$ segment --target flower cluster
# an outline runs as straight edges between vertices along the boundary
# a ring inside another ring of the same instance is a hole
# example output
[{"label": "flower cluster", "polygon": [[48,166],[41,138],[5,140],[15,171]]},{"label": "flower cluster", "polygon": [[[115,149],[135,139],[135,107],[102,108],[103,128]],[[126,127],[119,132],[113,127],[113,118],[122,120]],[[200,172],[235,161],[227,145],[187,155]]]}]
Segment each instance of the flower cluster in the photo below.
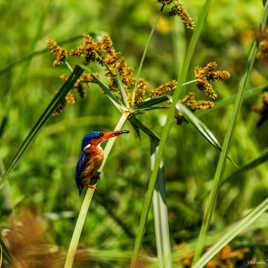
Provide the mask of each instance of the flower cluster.
[{"label": "flower cluster", "polygon": [[266,92],[265,92],[261,94],[260,97],[262,99],[263,105],[261,106],[257,106],[253,107],[253,110],[258,113],[260,114],[260,118],[257,124],[257,126],[261,126],[268,118],[268,93]]},{"label": "flower cluster", "polygon": [[138,80],[137,89],[136,88],[135,99],[135,104],[139,104],[140,103],[144,100],[144,96],[147,85],[147,82],[143,79],[142,78]]},{"label": "flower cluster", "polygon": [[62,48],[59,46],[58,46],[56,42],[52,40],[49,40],[47,41],[48,45],[48,49],[56,56],[56,60],[53,63],[53,64],[55,67],[61,64],[63,64],[67,56],[67,52],[66,49]]},{"label": "flower cluster", "polygon": [[249,250],[248,248],[233,250],[232,249],[230,245],[226,245],[220,252],[219,251],[216,255],[207,265],[208,268],[219,267],[225,268],[232,267],[237,267],[235,266],[239,264],[237,263],[245,258],[245,254],[249,252]]},{"label": "flower cluster", "polygon": [[174,16],[178,15],[182,20],[186,27],[187,28],[192,30],[193,29],[195,25],[192,19],[188,13],[187,12],[182,5],[182,3],[178,1],[176,1],[174,5],[171,9],[169,13],[169,16]]},{"label": "flower cluster", "polygon": [[[208,97],[212,99],[212,101],[204,100],[197,100],[196,101],[195,96],[192,92],[188,95],[182,100],[180,102],[183,104],[193,112],[197,110],[204,109],[208,109],[212,108],[217,97],[216,91],[215,91],[210,83],[212,81],[222,80],[231,78],[229,72],[225,71],[214,71],[217,65],[216,62],[211,62],[206,65],[206,66],[202,68],[200,67],[196,67],[195,70],[195,77],[197,81],[197,86],[201,91],[205,92]],[[177,113],[175,117],[179,125],[186,121],[186,120],[181,112]]]},{"label": "flower cluster", "polygon": [[117,71],[124,85],[127,95],[129,95],[128,89],[135,85],[136,80],[133,75],[133,68],[128,68],[126,64],[125,59],[121,57],[121,53],[115,51],[113,47],[112,40],[108,35],[104,35],[99,41],[94,41],[92,37],[88,34],[84,34],[84,42],[82,46],[76,48],[71,51],[71,56],[85,56],[86,63],[93,62],[97,62],[104,66],[105,66],[105,75],[109,82],[109,88],[114,91],[118,91],[117,78]]},{"label": "flower cluster", "polygon": [[211,99],[215,100],[217,97],[216,91],[215,91],[210,83],[210,81],[222,80],[231,78],[229,72],[225,71],[214,71],[217,65],[216,62],[211,62],[206,65],[206,66],[202,68],[200,67],[196,67],[195,70],[195,77],[197,80],[197,87],[201,90],[205,92]]},{"label": "flower cluster", "polygon": [[176,86],[177,82],[176,80],[173,80],[171,81],[159,86],[158,88],[151,91],[151,95],[154,97],[159,97],[164,95],[168,92],[172,91]]}]

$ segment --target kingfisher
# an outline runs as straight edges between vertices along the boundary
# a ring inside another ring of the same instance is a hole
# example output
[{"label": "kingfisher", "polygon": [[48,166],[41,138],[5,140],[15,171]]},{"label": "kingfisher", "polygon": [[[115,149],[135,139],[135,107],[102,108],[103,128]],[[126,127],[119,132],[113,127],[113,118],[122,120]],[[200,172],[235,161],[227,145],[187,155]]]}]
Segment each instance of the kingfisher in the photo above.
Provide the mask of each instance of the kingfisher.
[{"label": "kingfisher", "polygon": [[129,130],[120,130],[116,131],[104,132],[95,131],[85,136],[82,141],[81,152],[79,159],[76,166],[76,170],[75,174],[76,184],[80,194],[85,186],[95,189],[97,188],[93,185],[88,184],[92,178],[96,180],[99,178],[99,174],[98,170],[103,160],[104,155],[102,147],[100,146],[102,142],[110,138],[120,135],[124,133],[129,133]]}]

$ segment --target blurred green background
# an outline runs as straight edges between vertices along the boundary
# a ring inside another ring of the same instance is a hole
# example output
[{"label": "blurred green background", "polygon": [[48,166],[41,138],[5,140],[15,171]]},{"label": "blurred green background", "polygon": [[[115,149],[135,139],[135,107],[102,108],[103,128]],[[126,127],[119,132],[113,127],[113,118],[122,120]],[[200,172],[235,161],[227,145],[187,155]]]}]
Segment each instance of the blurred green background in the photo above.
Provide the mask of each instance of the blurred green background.
[{"label": "blurred green background", "polygon": [[[60,115],[52,117],[11,175],[0,196],[1,227],[7,226],[11,207],[33,206],[40,215],[50,216],[48,223],[50,240],[59,246],[67,249],[81,203],[74,181],[74,170],[79,154],[81,140],[84,135],[95,130],[109,131],[115,127],[120,115],[96,86],[88,88],[86,98],[66,107]],[[146,39],[161,6],[156,0],[142,1],[137,0],[83,1],[68,0],[34,1],[0,1],[0,48],[0,70],[34,51],[45,48],[47,38],[58,42],[87,33],[109,34],[113,40],[114,46],[126,59],[129,66],[137,67],[143,51]],[[149,139],[143,135],[139,139],[128,123],[123,127],[131,131],[131,135],[124,135],[118,139],[104,169],[103,179],[99,182],[80,242],[80,248],[131,250],[136,232],[150,173]],[[172,246],[196,238],[200,229],[205,203],[218,159],[219,153],[188,124],[177,126],[175,119],[165,151],[166,188],[170,230]],[[54,58],[48,51],[16,66],[0,75],[0,124],[6,119],[6,125],[1,129],[0,150],[0,159],[3,170],[7,166],[28,133],[62,84],[60,75],[68,72],[64,66],[55,68],[51,65]],[[220,0],[214,2],[192,63],[190,81],[193,77],[194,67],[215,60],[220,70],[228,70],[232,77],[227,82],[215,84],[220,100],[235,94],[246,62],[247,53],[260,19],[262,0]],[[156,87],[177,77],[178,70],[191,34],[185,31],[180,19],[164,15],[161,19],[144,64],[142,76]],[[257,205],[268,195],[268,165],[264,164],[244,174],[221,189],[212,230],[219,230],[240,218],[246,210]],[[257,97],[244,102],[233,140],[230,154],[241,166],[262,153],[268,144],[268,121],[256,128],[260,116],[252,111],[252,106],[260,104],[261,100]],[[232,110],[231,106],[206,115],[201,118],[222,143],[231,117]],[[166,112],[157,110],[138,117],[160,135]],[[250,77],[250,88],[267,84],[267,64],[258,62]],[[151,213],[143,242],[148,254],[155,255],[155,249],[153,217]],[[195,21],[204,1],[187,0],[184,5]],[[76,47],[82,42],[82,38],[63,46],[68,49]],[[234,167],[227,162],[225,176],[234,172]],[[268,228],[262,232],[267,243],[268,237]],[[187,90],[197,92],[195,85],[190,85]],[[249,233],[244,239],[250,243],[252,238]]]}]

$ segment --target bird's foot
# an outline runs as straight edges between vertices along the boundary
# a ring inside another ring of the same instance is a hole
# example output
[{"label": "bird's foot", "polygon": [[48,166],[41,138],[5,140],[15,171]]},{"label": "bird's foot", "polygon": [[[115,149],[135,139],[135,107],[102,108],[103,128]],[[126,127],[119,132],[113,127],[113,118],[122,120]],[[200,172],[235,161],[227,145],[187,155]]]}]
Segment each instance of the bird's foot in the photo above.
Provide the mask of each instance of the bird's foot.
[{"label": "bird's foot", "polygon": [[90,181],[90,184],[87,185],[88,187],[96,190],[97,189],[95,185],[100,178],[101,173],[99,172],[95,172],[97,173],[93,176],[92,177]]},{"label": "bird's foot", "polygon": [[87,184],[88,188],[93,188],[91,189],[97,190],[97,187],[94,185],[88,185]]}]

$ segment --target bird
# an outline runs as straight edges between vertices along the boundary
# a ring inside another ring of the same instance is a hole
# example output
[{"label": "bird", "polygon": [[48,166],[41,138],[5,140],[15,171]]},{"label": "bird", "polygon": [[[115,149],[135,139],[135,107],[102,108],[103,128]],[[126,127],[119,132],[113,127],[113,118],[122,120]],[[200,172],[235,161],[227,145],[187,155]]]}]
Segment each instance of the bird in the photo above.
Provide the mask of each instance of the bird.
[{"label": "bird", "polygon": [[102,147],[100,146],[102,142],[113,137],[130,132],[127,130],[116,130],[118,131],[103,132],[95,131],[90,133],[85,136],[82,141],[81,150],[80,156],[76,166],[75,175],[76,185],[78,189],[80,195],[85,186],[87,186],[91,188],[96,189],[95,185],[88,184],[92,178],[98,180],[100,174],[98,171],[99,167],[100,167],[104,157],[104,153]]}]

